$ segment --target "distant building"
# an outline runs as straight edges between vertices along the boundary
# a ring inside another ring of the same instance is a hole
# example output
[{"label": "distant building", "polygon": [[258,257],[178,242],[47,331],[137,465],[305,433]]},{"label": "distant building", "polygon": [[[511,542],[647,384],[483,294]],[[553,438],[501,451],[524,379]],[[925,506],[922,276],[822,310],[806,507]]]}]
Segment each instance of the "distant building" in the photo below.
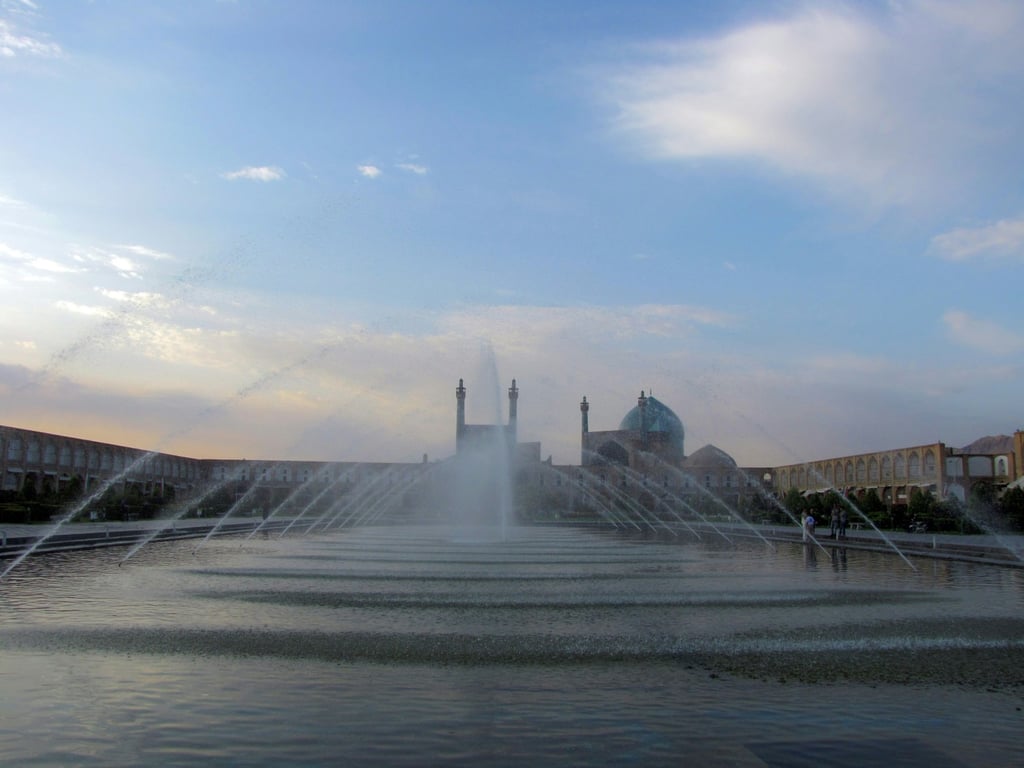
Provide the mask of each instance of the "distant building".
[{"label": "distant building", "polygon": [[817,492],[834,489],[844,494],[857,496],[873,489],[886,505],[907,503],[915,489],[929,492],[940,500],[952,496],[964,502],[974,486],[983,481],[999,491],[1020,476],[1024,470],[1024,431],[1019,430],[1007,442],[1006,448],[993,453],[964,452],[947,446],[941,442],[909,447],[823,459],[776,467],[774,471],[778,490],[783,494],[791,490],[803,492]]},{"label": "distant building", "polygon": [[509,416],[507,425],[495,424],[467,424],[465,420],[465,404],[467,391],[463,381],[460,377],[456,392],[456,456],[491,451],[498,447],[503,448],[508,456],[514,456],[517,442],[517,407],[519,391],[514,378],[508,391],[509,407]]},{"label": "distant building", "polygon": [[0,426],[0,491],[20,491],[28,485],[37,493],[63,493],[73,485],[85,492],[90,492],[99,484],[115,476],[122,476],[126,482],[138,485],[145,493],[164,492],[168,487],[186,491],[204,479],[202,461],[180,456],[12,427]]},{"label": "distant building", "polygon": [[590,426],[590,405],[585,395],[580,403],[581,421],[581,471],[591,478],[644,498],[653,507],[698,506],[723,511],[743,509],[754,497],[773,492],[772,472],[767,467],[739,467],[733,458],[710,443],[687,457],[685,451],[685,427],[674,411],[651,395],[641,391],[637,404],[624,415],[617,430],[591,431]]},{"label": "distant building", "polygon": [[[1024,431],[960,451],[937,443],[829,458],[775,467],[739,467],[730,455],[709,443],[687,456],[683,421],[669,407],[644,391],[613,430],[590,430],[590,402],[581,399],[580,465],[554,465],[550,458],[542,460],[540,442],[519,443],[517,431],[519,390],[515,378],[508,389],[508,422],[504,424],[466,424],[466,388],[461,378],[456,389],[455,462],[497,455],[512,468],[516,490],[535,509],[593,509],[602,505],[639,504],[651,514],[666,514],[680,506],[741,509],[765,493],[781,496],[792,490],[807,494],[832,489],[855,495],[874,489],[886,504],[905,503],[916,487],[939,497],[967,498],[975,484],[986,481],[998,491],[1024,477]],[[138,496],[175,496],[182,499],[208,492],[211,486],[233,488],[236,497],[254,483],[279,498],[302,485],[327,493],[357,486],[402,489],[423,508],[444,489],[446,471],[432,471],[447,462],[421,463],[288,461],[233,459],[197,459],[0,425],[0,492],[57,496],[75,490],[84,494],[109,488]],[[432,494],[417,497],[426,479]]]}]

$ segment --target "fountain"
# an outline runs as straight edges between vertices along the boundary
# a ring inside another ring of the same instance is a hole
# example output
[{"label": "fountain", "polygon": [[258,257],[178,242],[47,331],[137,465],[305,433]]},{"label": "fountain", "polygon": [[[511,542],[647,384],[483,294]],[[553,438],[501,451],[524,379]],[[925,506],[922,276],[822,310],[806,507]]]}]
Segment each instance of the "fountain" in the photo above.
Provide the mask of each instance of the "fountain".
[{"label": "fountain", "polygon": [[[464,382],[457,387],[458,447],[452,459],[354,479],[327,471],[309,481],[309,501],[275,528],[288,536],[252,536],[287,505],[290,495],[244,538],[152,542],[131,551],[132,567],[118,569],[118,556],[105,549],[25,559],[0,585],[0,676],[4,681],[0,751],[11,764],[482,765],[641,765],[850,766],[899,764],[932,768],[1010,764],[1017,760],[1024,689],[1024,569],[783,541],[770,542],[730,507],[727,524],[710,519],[673,490],[652,510],[592,471],[573,488],[595,509],[592,520],[525,522],[513,516],[512,473],[517,384],[509,387],[509,424],[501,425],[495,373],[494,425],[466,424]],[[646,477],[626,467],[622,476],[639,488]],[[568,477],[538,461],[548,476]]]},{"label": "fountain", "polygon": [[33,558],[4,584],[0,609],[0,673],[6,683],[0,749],[11,763],[295,764],[565,764],[677,764],[681,754],[701,765],[803,765],[814,759],[833,765],[899,764],[937,766],[1011,764],[1017,757],[1023,685],[1024,621],[1018,617],[1024,586],[1019,570],[926,560],[913,572],[892,555],[851,550],[831,567],[808,568],[802,544],[779,544],[773,551],[752,540],[637,539],[610,525],[601,530],[560,525],[508,526],[503,537],[473,543],[452,537],[449,524],[348,526],[322,535],[235,541],[212,538],[200,551],[181,541],[154,542],[133,557],[133,568],[117,569],[106,550]]}]

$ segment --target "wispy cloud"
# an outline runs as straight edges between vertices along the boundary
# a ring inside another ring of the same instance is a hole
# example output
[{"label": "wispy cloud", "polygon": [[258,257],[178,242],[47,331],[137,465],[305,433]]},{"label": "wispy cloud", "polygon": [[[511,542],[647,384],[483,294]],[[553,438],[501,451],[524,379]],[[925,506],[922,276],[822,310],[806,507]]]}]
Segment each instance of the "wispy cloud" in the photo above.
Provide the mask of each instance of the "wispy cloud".
[{"label": "wispy cloud", "polygon": [[683,339],[691,337],[701,328],[733,327],[739,321],[735,316],[711,308],[687,305],[647,305],[612,307],[593,306],[551,307],[498,305],[471,307],[448,313],[443,318],[443,334],[471,338],[500,338],[503,345],[511,349],[527,350],[542,345],[542,339],[576,340],[582,343],[611,340],[639,342],[645,339]]},{"label": "wispy cloud", "polygon": [[119,249],[124,250],[139,256],[156,260],[164,260],[173,259],[173,255],[141,245],[135,244],[119,244],[114,246]]},{"label": "wispy cloud", "polygon": [[994,355],[1010,355],[1024,349],[1024,336],[991,322],[973,317],[964,311],[951,310],[944,313],[943,320],[949,339],[964,346]]},{"label": "wispy cloud", "polygon": [[419,175],[425,175],[430,171],[427,167],[423,165],[409,162],[397,164],[397,167],[402,170]]},{"label": "wispy cloud", "polygon": [[0,242],[0,261],[4,261],[17,264],[26,269],[53,274],[81,272],[82,269],[58,262],[44,257],[40,257],[14,248]]},{"label": "wispy cloud", "polygon": [[634,63],[606,77],[601,89],[615,110],[615,129],[650,157],[670,159],[725,157],[754,159],[793,175],[811,179],[837,192],[865,196],[875,204],[915,203],[954,186],[948,180],[966,178],[968,157],[993,152],[1014,133],[1009,126],[1022,124],[1017,105],[1024,96],[1019,71],[1024,62],[1024,5],[997,0],[972,4],[969,17],[999,21],[965,24],[950,2],[921,2],[893,5],[891,12],[874,15],[835,4],[802,11],[776,21],[749,24],[713,38],[662,42],[639,49]]},{"label": "wispy cloud", "polygon": [[51,42],[40,36],[34,36],[28,33],[23,33],[7,20],[0,19],[0,57],[11,58],[22,56],[30,56],[46,58],[54,58],[59,57],[64,53],[58,44]]},{"label": "wispy cloud", "polygon": [[165,297],[160,294],[151,292],[131,292],[97,288],[96,292],[107,298],[120,303],[130,304],[136,307],[153,306],[167,307],[169,304]]},{"label": "wispy cloud", "polygon": [[283,179],[286,175],[285,171],[279,167],[275,166],[248,166],[238,170],[222,173],[221,177],[227,180],[233,181],[238,180],[248,180],[264,182],[276,181]]},{"label": "wispy cloud", "polygon": [[22,201],[0,193],[0,206],[11,208],[18,208],[18,209],[26,207],[26,204]]},{"label": "wispy cloud", "polygon": [[77,247],[72,249],[72,257],[76,262],[88,266],[97,266],[110,269],[122,277],[139,280],[142,276],[142,269],[138,262],[128,256],[98,248],[83,248]]},{"label": "wispy cloud", "polygon": [[1015,260],[1024,260],[1024,213],[1016,218],[1000,220],[992,224],[973,228],[958,228],[934,237],[931,242],[930,250],[945,259],[952,261],[965,261],[977,258],[1003,258]]},{"label": "wispy cloud", "polygon": [[56,306],[60,309],[73,314],[91,317],[111,317],[113,314],[109,308],[99,306],[82,304],[65,300],[56,302]]},{"label": "wispy cloud", "polygon": [[357,168],[358,173],[363,176],[371,179],[379,177],[382,173],[379,167],[372,165],[359,165]]}]

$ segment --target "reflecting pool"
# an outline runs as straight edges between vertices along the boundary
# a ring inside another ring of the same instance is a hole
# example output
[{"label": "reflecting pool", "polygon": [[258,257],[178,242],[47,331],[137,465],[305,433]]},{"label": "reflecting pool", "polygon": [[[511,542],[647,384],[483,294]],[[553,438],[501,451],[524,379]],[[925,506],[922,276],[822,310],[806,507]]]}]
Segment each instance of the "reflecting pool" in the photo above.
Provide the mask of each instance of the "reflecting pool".
[{"label": "reflecting pool", "polygon": [[369,527],[321,537],[213,540],[193,554],[194,541],[163,542],[149,546],[120,568],[118,549],[31,557],[0,584],[0,753],[8,764],[33,765],[425,765],[604,765],[857,766],[874,765],[981,766],[1021,764],[1024,723],[1024,571],[939,560],[912,559],[916,571],[896,556],[826,547],[642,540],[568,528],[512,528],[501,541],[438,527]]}]

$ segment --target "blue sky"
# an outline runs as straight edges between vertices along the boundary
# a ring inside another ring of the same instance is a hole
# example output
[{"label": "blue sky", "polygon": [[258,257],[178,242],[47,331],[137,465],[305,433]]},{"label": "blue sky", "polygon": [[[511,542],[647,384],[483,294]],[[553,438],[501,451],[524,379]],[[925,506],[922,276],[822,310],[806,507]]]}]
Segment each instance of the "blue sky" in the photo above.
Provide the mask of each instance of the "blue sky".
[{"label": "blue sky", "polygon": [[447,457],[454,449],[454,386],[465,377],[470,421],[492,421],[512,376],[520,383],[520,439],[538,440],[557,463],[579,460],[579,400],[587,394],[592,429],[614,429],[643,388],[674,409],[687,427],[687,453],[712,442],[745,465],[771,465],[942,440],[953,447],[1024,426],[1020,396],[1024,343],[1020,296],[1024,249],[1024,6],[1016,2],[432,2],[0,1],[0,423],[206,457],[412,460]]}]

